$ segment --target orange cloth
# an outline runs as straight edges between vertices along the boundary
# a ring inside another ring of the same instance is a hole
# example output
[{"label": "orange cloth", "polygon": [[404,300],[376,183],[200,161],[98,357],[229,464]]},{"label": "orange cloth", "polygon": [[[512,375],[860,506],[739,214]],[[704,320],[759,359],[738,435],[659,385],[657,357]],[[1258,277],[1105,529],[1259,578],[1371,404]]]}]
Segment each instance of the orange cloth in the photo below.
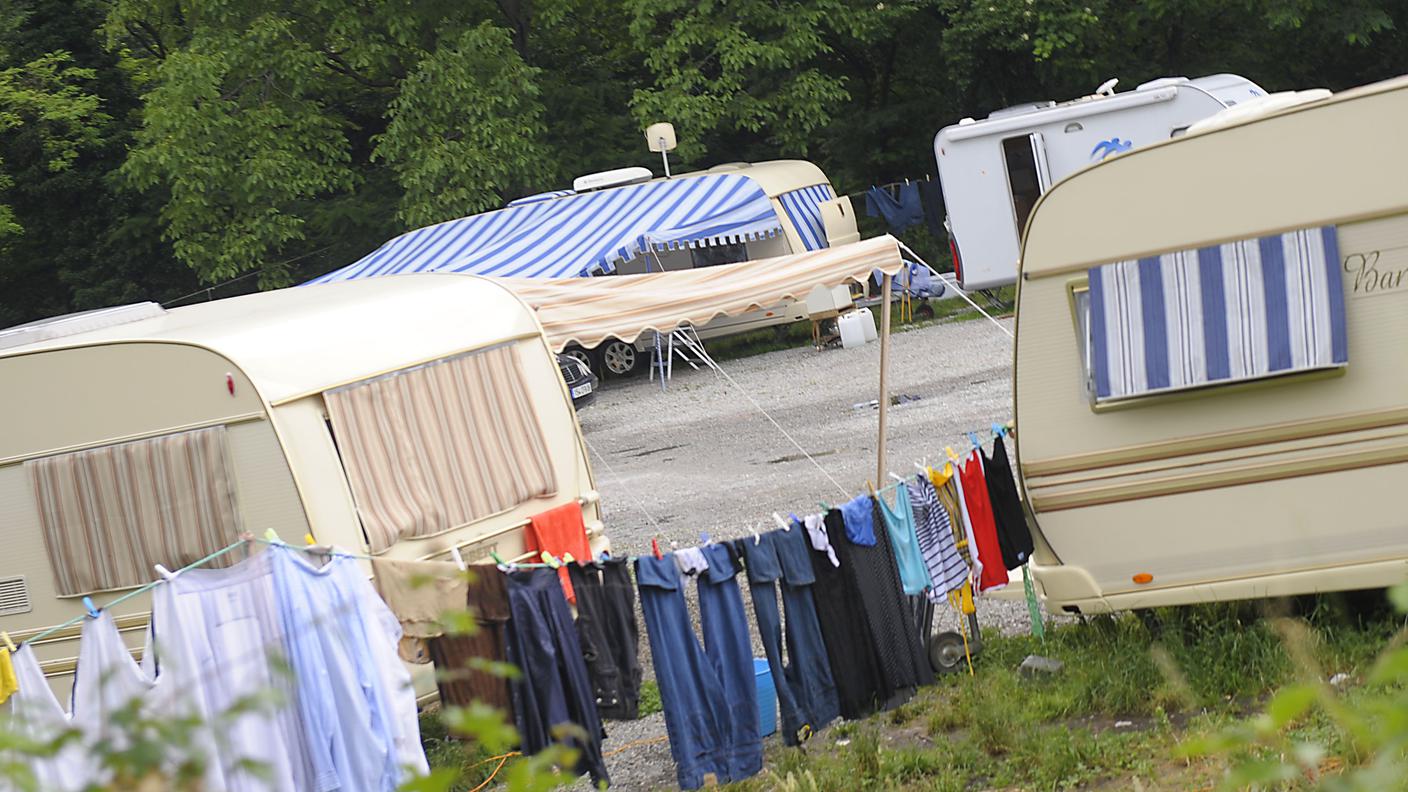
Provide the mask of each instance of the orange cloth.
[{"label": "orange cloth", "polygon": [[[525,541],[528,549],[535,552],[547,552],[560,559],[569,552],[575,560],[583,562],[589,561],[592,555],[587,536],[580,504],[576,500],[531,517],[530,523],[525,532]],[[575,595],[565,566],[557,570],[568,602],[575,603]]]}]

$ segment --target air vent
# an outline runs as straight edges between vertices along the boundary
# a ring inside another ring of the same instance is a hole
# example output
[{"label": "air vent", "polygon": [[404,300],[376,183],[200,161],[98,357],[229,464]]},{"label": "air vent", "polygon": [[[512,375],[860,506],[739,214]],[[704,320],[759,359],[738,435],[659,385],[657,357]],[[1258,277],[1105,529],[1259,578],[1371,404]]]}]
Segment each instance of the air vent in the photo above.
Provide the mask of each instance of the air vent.
[{"label": "air vent", "polygon": [[17,576],[0,579],[0,616],[19,614],[30,612],[32,608],[25,576]]}]

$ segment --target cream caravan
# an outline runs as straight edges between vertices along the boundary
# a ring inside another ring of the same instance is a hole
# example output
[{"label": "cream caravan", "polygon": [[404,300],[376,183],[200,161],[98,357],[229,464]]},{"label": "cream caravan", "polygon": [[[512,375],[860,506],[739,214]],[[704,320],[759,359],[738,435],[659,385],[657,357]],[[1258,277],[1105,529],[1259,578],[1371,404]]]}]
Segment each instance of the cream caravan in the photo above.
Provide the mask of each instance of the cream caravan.
[{"label": "cream caravan", "polygon": [[1025,235],[1018,298],[1014,393],[1019,464],[1038,542],[1032,567],[1049,610],[1080,613],[1387,586],[1408,577],[1408,512],[1402,499],[1408,472],[1408,158],[1401,131],[1408,116],[1408,79],[1402,78],[1303,103],[1272,98],[1261,116],[1252,107],[1174,140],[1140,149],[1079,173],[1050,189],[1033,213]]},{"label": "cream caravan", "polygon": [[[82,596],[92,593],[98,605],[156,577],[153,564],[186,564],[234,541],[239,533],[272,530],[288,542],[301,544],[309,532],[317,541],[402,559],[442,557],[455,547],[468,559],[521,555],[527,517],[577,498],[582,504],[595,551],[605,548],[592,476],[576,419],[552,353],[531,310],[504,288],[482,279],[429,274],[268,292],[168,310],[147,304],[61,318],[0,332],[0,516],[7,542],[0,568],[0,627],[18,642],[83,613]],[[66,689],[77,652],[77,626],[38,641],[34,648],[57,689]],[[141,596],[113,612],[130,646],[140,646],[150,601]],[[416,466],[428,478],[456,475],[457,497],[442,497],[445,481],[413,493],[404,471]],[[466,408],[439,416],[434,407],[449,401]],[[434,690],[427,675],[417,689]]]}]

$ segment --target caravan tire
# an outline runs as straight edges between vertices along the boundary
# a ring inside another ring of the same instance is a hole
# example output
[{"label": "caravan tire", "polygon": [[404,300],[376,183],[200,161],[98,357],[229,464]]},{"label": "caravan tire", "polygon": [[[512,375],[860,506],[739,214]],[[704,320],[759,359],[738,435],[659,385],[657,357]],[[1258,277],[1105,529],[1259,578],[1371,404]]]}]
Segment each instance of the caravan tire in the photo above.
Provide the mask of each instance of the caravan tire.
[{"label": "caravan tire", "polygon": [[958,671],[965,663],[965,648],[962,634],[950,631],[934,634],[929,641],[928,649],[930,664],[934,671],[939,674],[949,674]]},{"label": "caravan tire", "polygon": [[632,344],[616,339],[611,339],[602,345],[600,349],[602,375],[621,378],[630,376],[642,369],[642,355]]}]

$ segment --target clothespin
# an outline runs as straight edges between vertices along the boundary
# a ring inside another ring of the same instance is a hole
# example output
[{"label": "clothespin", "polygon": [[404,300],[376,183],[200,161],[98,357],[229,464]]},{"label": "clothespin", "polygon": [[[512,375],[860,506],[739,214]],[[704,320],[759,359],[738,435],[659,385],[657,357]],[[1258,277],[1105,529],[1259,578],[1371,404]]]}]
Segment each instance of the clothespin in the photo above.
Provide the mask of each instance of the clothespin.
[{"label": "clothespin", "polygon": [[789,512],[789,517],[793,524],[802,524],[803,520],[794,513]]},{"label": "clothespin", "polygon": [[270,528],[264,534],[264,539],[272,544],[282,544],[282,541],[274,529]]},{"label": "clothespin", "polygon": [[890,471],[889,476],[897,482],[904,483],[904,479],[898,475]]},{"label": "clothespin", "polygon": [[1006,427],[1002,424],[995,421],[992,425],[992,430],[994,438],[1001,437],[1006,435]]},{"label": "clothespin", "polygon": [[304,538],[305,546],[313,546],[317,544],[311,532],[304,534]]},{"label": "clothespin", "polygon": [[660,549],[657,538],[652,537],[651,544],[653,554],[656,559],[663,559],[663,555]]},{"label": "clothespin", "polygon": [[876,490],[874,486],[868,478],[866,484],[867,489],[869,493],[873,498],[877,496]]},{"label": "clothespin", "polygon": [[552,569],[557,569],[562,565],[559,561],[547,551],[542,551],[539,556],[542,562]]},{"label": "clothespin", "polygon": [[761,537],[756,524],[750,526],[750,529],[753,536],[755,542],[755,546],[760,544]]},{"label": "clothespin", "polygon": [[978,440],[975,432],[967,432],[966,434],[972,445],[973,450],[978,450],[981,446]]},{"label": "clothespin", "polygon": [[571,553],[564,553],[560,561],[564,564],[569,564],[574,563],[576,559],[574,557]]},{"label": "clothespin", "polygon": [[945,452],[949,460],[956,462],[960,459],[958,455],[951,446],[945,446]]},{"label": "clothespin", "polygon": [[507,562],[495,551],[491,551],[490,555],[494,562],[500,566],[507,566]]},{"label": "clothespin", "polygon": [[831,507],[827,503],[823,502],[819,502],[820,507],[823,515],[828,512],[831,511]]},{"label": "clothespin", "polygon": [[466,571],[467,567],[458,547],[452,545],[450,552],[452,559],[460,571]]},{"label": "clothespin", "polygon": [[17,648],[7,631],[0,631],[0,640],[3,640],[5,647],[12,653],[17,651]]},{"label": "clothespin", "polygon": [[710,535],[706,532],[700,532],[700,545],[706,545],[710,543]]},{"label": "clothespin", "polygon": [[97,619],[99,616],[99,611],[94,604],[90,596],[84,596],[82,599],[82,604],[87,611],[87,615],[91,618]]},{"label": "clothespin", "polygon": [[155,564],[154,569],[163,580],[169,581],[174,579],[177,576],[161,564]]},{"label": "clothespin", "polygon": [[792,524],[785,522],[778,512],[773,512],[771,516],[783,531],[790,531]]}]

